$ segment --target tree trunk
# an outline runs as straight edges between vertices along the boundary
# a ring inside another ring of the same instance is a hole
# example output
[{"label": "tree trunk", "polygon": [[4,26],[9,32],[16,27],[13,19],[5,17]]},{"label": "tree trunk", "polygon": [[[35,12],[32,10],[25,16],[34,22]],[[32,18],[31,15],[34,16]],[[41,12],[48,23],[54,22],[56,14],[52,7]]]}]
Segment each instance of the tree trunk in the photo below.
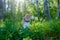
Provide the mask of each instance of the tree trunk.
[{"label": "tree trunk", "polygon": [[47,20],[50,21],[51,19],[50,11],[49,7],[48,3],[49,5],[49,0],[44,0],[44,11],[46,14]]},{"label": "tree trunk", "polygon": [[15,0],[11,0],[11,10],[12,16],[15,20]]},{"label": "tree trunk", "polygon": [[22,14],[21,9],[22,11],[21,6],[22,6],[19,1],[18,10],[18,15],[19,21],[22,21]]},{"label": "tree trunk", "polygon": [[26,0],[24,0],[24,13],[28,12],[27,11],[26,4]]},{"label": "tree trunk", "polygon": [[60,15],[60,0],[58,0],[58,9],[56,15],[56,19],[58,19]]},{"label": "tree trunk", "polygon": [[5,1],[7,0],[1,1],[3,0],[0,0],[0,19],[1,19],[5,20],[6,16],[6,2]]},{"label": "tree trunk", "polygon": [[38,15],[38,21],[40,21],[40,10],[38,0],[36,0],[37,9]]},{"label": "tree trunk", "polygon": [[4,0],[3,5],[3,20],[7,19],[6,18],[6,0]]},{"label": "tree trunk", "polygon": [[0,0],[0,19],[2,19],[3,13],[2,15],[3,11],[3,5],[1,4],[3,4],[2,0]]},{"label": "tree trunk", "polygon": [[9,2],[10,4],[9,0],[7,1],[8,5],[7,10],[8,12],[10,7]]}]

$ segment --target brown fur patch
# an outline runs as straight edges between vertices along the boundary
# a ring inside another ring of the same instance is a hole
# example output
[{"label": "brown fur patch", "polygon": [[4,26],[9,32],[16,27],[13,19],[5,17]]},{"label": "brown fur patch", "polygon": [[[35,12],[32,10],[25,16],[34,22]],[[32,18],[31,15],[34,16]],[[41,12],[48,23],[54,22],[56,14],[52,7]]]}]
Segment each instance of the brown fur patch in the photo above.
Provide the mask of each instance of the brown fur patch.
[{"label": "brown fur patch", "polygon": [[29,14],[26,14],[24,18],[26,20],[30,21],[31,20],[31,16],[33,15]]}]

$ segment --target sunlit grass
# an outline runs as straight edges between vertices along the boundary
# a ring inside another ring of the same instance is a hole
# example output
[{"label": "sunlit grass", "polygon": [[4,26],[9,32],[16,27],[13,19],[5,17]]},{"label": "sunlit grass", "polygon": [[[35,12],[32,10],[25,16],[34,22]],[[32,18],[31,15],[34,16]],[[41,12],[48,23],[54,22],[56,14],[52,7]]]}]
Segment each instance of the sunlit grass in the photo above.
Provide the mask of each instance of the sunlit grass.
[{"label": "sunlit grass", "polygon": [[1,19],[0,24],[0,28],[3,27],[4,27],[4,23]]}]

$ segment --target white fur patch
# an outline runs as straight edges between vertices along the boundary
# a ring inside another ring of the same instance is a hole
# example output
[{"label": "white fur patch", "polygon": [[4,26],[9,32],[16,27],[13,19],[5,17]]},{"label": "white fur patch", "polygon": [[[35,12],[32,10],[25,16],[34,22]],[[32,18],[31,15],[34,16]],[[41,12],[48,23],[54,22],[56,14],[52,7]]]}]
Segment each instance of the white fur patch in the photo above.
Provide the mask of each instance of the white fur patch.
[{"label": "white fur patch", "polygon": [[31,19],[34,19],[36,17],[32,16],[31,15]]},{"label": "white fur patch", "polygon": [[25,28],[29,28],[30,26],[30,22],[24,22],[23,28],[24,27]]}]

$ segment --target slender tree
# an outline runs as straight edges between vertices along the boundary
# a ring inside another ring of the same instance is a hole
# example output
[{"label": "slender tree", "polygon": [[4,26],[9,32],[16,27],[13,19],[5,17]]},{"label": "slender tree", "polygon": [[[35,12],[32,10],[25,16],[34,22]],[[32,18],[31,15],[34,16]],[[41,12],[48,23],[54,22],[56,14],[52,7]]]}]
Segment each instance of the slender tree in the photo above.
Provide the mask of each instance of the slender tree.
[{"label": "slender tree", "polygon": [[18,17],[20,22],[22,19],[22,14],[21,9],[22,11],[21,6],[22,6],[20,2],[19,1],[18,8]]},{"label": "slender tree", "polygon": [[58,0],[58,9],[56,14],[56,18],[57,20],[60,16],[60,0]]},{"label": "slender tree", "polygon": [[15,17],[15,0],[11,0],[11,12],[14,19]]},{"label": "slender tree", "polygon": [[7,6],[7,11],[9,11],[10,5],[8,4],[10,4],[9,0],[7,2],[8,8]]},{"label": "slender tree", "polygon": [[44,11],[46,14],[47,20],[50,21],[51,19],[50,11],[49,6],[49,0],[44,0]]},{"label": "slender tree", "polygon": [[2,3],[3,5],[2,0],[0,0],[0,19],[2,19],[2,15],[3,16],[2,14],[3,7]]},{"label": "slender tree", "polygon": [[4,0],[3,3],[3,18],[5,21],[6,17],[6,0]]},{"label": "slender tree", "polygon": [[40,10],[38,0],[36,0],[37,9],[38,15],[38,21],[40,21]]},{"label": "slender tree", "polygon": [[6,16],[6,0],[0,0],[0,19],[1,19],[5,20]]},{"label": "slender tree", "polygon": [[24,13],[28,12],[27,11],[26,4],[26,0],[24,0]]}]

